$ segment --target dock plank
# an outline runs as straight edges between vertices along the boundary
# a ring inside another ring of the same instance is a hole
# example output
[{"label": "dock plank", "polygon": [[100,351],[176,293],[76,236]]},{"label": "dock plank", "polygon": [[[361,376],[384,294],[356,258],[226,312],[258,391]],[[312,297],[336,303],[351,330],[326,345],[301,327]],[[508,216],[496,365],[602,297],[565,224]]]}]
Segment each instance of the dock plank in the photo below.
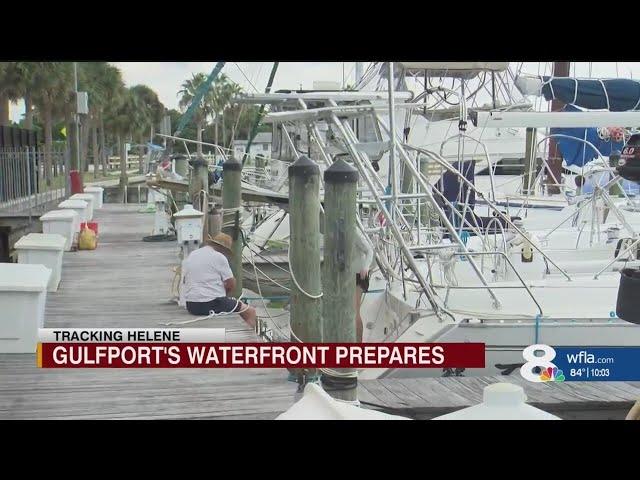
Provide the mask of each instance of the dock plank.
[{"label": "dock plank", "polygon": [[[287,371],[283,369],[164,369],[46,370],[35,368],[35,355],[17,355],[1,354],[0,359],[0,419],[186,419],[273,419],[293,404],[298,384],[287,381]],[[45,327],[134,327],[151,328],[195,318],[171,301],[174,270],[179,261],[176,242],[151,243],[142,241],[143,236],[152,234],[153,214],[139,212],[140,205],[108,205],[95,212],[100,234],[98,250],[65,253],[60,291],[48,293]],[[509,382],[522,386],[530,404],[564,418],[622,418],[640,396],[640,382],[546,383],[531,383],[514,374],[509,376],[419,378],[366,380],[359,383],[359,397],[365,407],[367,402],[411,418],[430,418],[480,403],[484,387],[496,382]],[[221,327],[227,330],[227,342],[258,342],[257,336],[236,314],[211,319],[182,327]]]},{"label": "dock plank", "polygon": [[[287,382],[287,371],[283,369],[160,369],[47,370],[35,368],[35,355],[1,354],[0,359],[0,418],[20,419],[25,418],[53,419],[58,418],[273,418],[293,404],[297,384]],[[143,237],[151,234],[154,219],[153,214],[140,212],[142,205],[107,205],[94,213],[99,226],[99,247],[93,251],[65,252],[61,282],[58,292],[48,292],[44,327],[89,328],[130,327],[157,328],[166,323],[196,319],[170,299],[175,267],[179,264],[177,242],[144,242]],[[228,315],[182,326],[226,328],[227,342],[255,342],[260,340],[238,315]]]},{"label": "dock plank", "polygon": [[360,388],[378,392],[383,385],[392,393],[408,390],[424,399],[424,404],[410,402],[404,399],[394,403],[391,396],[386,397],[385,407],[390,411],[414,418],[423,419],[431,418],[481,403],[484,388],[488,385],[501,382],[512,383],[523,387],[529,404],[563,418],[582,418],[623,419],[627,412],[640,397],[640,389],[635,385],[639,382],[562,382],[534,383],[528,382],[517,375],[510,376],[464,377],[412,378],[365,380],[360,382]]}]

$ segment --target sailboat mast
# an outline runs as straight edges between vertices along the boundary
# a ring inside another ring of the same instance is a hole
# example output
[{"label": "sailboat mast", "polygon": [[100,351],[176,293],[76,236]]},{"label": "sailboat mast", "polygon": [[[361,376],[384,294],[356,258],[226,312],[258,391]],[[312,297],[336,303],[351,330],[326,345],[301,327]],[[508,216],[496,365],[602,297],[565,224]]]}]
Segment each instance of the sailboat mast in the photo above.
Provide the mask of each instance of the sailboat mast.
[{"label": "sailboat mast", "polygon": [[[558,148],[557,141],[553,138],[549,140],[549,153],[548,164],[551,171],[551,174],[547,176],[545,183],[548,185],[548,194],[556,194],[560,193],[560,187],[555,185],[554,177],[558,182],[562,182],[562,156]],[[568,77],[570,73],[570,62],[554,62],[553,69],[553,77]],[[565,103],[557,99],[552,99],[551,111],[558,111],[565,107]]]},{"label": "sailboat mast", "polygon": [[[395,117],[394,81],[394,62],[388,62],[388,86],[389,108],[389,131],[390,135],[389,148],[389,176],[392,199],[394,207],[397,201],[397,177],[395,157],[396,156]],[[392,221],[395,221],[395,208],[391,208]]]}]

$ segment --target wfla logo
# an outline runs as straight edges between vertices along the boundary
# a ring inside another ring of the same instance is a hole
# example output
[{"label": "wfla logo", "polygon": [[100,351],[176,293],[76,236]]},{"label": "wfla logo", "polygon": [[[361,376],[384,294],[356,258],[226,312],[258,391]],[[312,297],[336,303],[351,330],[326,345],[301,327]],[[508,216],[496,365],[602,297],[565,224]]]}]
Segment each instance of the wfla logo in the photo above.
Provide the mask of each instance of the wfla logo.
[{"label": "wfla logo", "polygon": [[[565,377],[562,370],[559,370],[551,361],[556,357],[556,353],[554,349],[547,345],[541,345],[540,344],[530,346],[524,349],[523,356],[526,362],[520,369],[521,376],[526,380],[537,383],[554,381],[559,382],[565,381]],[[539,357],[536,352],[543,352]]]}]

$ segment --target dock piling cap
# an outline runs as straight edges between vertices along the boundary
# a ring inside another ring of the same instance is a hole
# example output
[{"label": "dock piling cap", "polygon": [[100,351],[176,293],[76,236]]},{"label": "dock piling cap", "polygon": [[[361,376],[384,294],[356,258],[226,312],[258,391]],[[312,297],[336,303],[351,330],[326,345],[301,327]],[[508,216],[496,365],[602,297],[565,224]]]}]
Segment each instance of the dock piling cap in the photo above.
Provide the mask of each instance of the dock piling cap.
[{"label": "dock piling cap", "polygon": [[227,171],[241,171],[242,169],[242,165],[240,162],[232,160],[228,160],[223,163],[223,173]]},{"label": "dock piling cap", "polygon": [[44,250],[51,250],[60,251],[64,250],[66,239],[64,236],[57,234],[30,233],[20,238],[13,247],[17,250],[27,250],[31,249]]},{"label": "dock piling cap", "polygon": [[408,418],[389,414],[352,405],[334,399],[318,385],[313,383],[308,383],[305,387],[302,398],[286,411],[277,417],[276,420],[409,420]]},{"label": "dock piling cap", "polygon": [[78,213],[74,210],[66,209],[60,209],[58,210],[52,210],[46,213],[40,217],[40,221],[57,220],[66,220],[73,221],[73,219],[79,217]]},{"label": "dock piling cap", "polygon": [[525,403],[527,398],[525,394],[524,389],[520,386],[504,382],[486,386],[483,391],[483,403],[466,408],[441,416],[435,418],[432,420],[559,420],[558,417],[539,409]]},{"label": "dock piling cap", "polygon": [[359,176],[358,171],[341,158],[338,158],[324,173],[324,178],[325,182],[336,184],[337,183],[357,183]]},{"label": "dock piling cap", "polygon": [[204,216],[204,213],[200,211],[195,209],[192,204],[185,204],[183,209],[177,212],[172,216],[175,218],[200,218]]},{"label": "dock piling cap", "polygon": [[526,402],[527,398],[522,387],[508,383],[495,383],[484,388],[483,395],[483,403],[487,405],[512,405],[516,406]]},{"label": "dock piling cap", "polygon": [[315,175],[319,175],[319,168],[317,164],[307,156],[302,155],[292,164],[288,167],[289,176],[307,177]]}]

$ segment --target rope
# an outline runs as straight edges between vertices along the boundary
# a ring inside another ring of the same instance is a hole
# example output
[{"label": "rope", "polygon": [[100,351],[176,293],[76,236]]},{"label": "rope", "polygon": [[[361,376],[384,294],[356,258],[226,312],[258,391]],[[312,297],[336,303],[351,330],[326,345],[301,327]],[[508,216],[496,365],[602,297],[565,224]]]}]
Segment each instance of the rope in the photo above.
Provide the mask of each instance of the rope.
[{"label": "rope", "polygon": [[247,311],[250,307],[249,305],[245,305],[245,308],[237,312],[235,310],[238,306],[240,304],[240,300],[236,299],[236,303],[233,310],[229,312],[220,312],[216,313],[211,310],[208,316],[196,318],[197,319],[188,320],[177,322],[158,323],[161,325],[165,326],[178,325],[183,325],[190,324],[198,322],[212,318],[220,316],[225,316],[235,314],[241,314]]},{"label": "rope", "polygon": [[314,295],[307,292],[300,286],[294,274],[291,263],[290,254],[290,246],[287,250],[287,255],[289,266],[291,278],[294,284],[302,294],[312,299],[317,299],[322,298],[323,294],[322,291],[320,294]]},{"label": "rope", "polygon": [[[341,372],[328,368],[319,368],[318,370],[328,375],[339,378],[357,378],[358,372],[355,370],[351,372]],[[258,294],[263,304],[263,306],[267,315],[272,322],[273,326],[286,338],[286,333],[281,330],[279,325],[273,319],[267,308],[266,303],[263,296],[262,296],[260,283],[256,271],[256,283],[258,291]],[[299,343],[304,343],[295,333],[291,328],[290,319],[289,320],[289,336],[295,341]],[[249,249],[253,266],[256,270],[255,262],[253,260],[253,251]],[[295,278],[291,271],[291,275],[295,284]],[[301,288],[300,292],[306,293]]]}]

